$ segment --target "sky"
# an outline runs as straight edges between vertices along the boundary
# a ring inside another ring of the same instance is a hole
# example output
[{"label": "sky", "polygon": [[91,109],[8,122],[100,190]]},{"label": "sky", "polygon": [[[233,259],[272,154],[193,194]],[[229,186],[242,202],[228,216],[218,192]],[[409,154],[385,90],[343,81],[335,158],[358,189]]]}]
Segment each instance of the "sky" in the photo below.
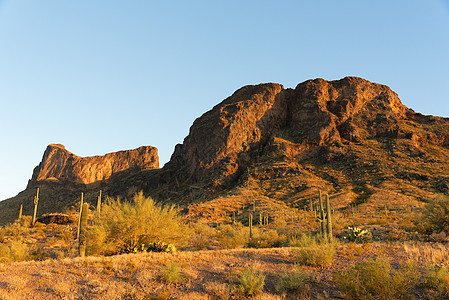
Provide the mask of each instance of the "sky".
[{"label": "sky", "polygon": [[174,1],[58,0],[0,0],[0,201],[14,196],[25,188],[47,145],[53,143],[63,144],[71,152],[80,156],[92,156],[149,145],[158,147],[161,167],[169,160],[176,144],[182,142],[194,120],[244,85],[271,82],[281,83],[286,88],[294,88],[298,83],[315,78],[334,80],[349,76],[356,76],[387,85],[395,91],[405,105],[421,113],[449,117],[449,0],[378,0],[374,1],[344,0],[211,1],[205,0]]}]

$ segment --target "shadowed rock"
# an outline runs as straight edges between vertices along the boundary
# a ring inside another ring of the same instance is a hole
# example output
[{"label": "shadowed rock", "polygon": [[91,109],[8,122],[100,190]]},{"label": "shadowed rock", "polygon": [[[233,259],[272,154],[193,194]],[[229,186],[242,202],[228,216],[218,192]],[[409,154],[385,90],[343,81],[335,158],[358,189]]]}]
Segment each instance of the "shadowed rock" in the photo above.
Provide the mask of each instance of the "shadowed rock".
[{"label": "shadowed rock", "polygon": [[49,214],[46,214],[38,218],[37,219],[38,222],[45,224],[51,224],[49,223],[60,224],[65,225],[71,223],[73,220],[70,219],[69,215],[65,214],[57,213],[53,213]]}]

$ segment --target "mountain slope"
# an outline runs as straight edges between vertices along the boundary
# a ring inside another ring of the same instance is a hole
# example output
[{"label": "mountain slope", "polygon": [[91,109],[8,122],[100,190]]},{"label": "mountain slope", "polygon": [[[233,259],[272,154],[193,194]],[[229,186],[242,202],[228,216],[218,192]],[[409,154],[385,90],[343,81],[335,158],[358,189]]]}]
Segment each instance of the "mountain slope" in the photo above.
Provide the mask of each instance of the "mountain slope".
[{"label": "mountain slope", "polygon": [[[271,83],[243,87],[193,122],[189,134],[182,144],[176,146],[170,161],[161,169],[138,169],[114,175],[100,185],[105,194],[126,197],[141,189],[158,200],[189,207],[186,211],[190,216],[216,219],[225,212],[257,206],[259,210],[274,212],[293,207],[303,208],[319,189],[331,194],[331,202],[336,209],[346,210],[351,204],[367,211],[375,211],[386,204],[419,206],[425,201],[442,193],[449,194],[449,119],[422,115],[403,105],[397,95],[388,87],[355,77],[347,77],[336,81],[317,79],[299,83],[295,89],[284,89],[282,85]],[[76,179],[45,186],[44,191],[57,200],[71,193],[77,197],[82,190],[87,192],[89,200],[94,201],[100,187],[93,185],[74,185]],[[20,205],[17,197],[9,200],[8,204]],[[0,213],[4,212],[5,202],[0,202]],[[43,181],[28,186],[38,187]],[[26,190],[27,197],[31,197],[30,190]]]},{"label": "mountain slope", "polygon": [[[448,191],[448,149],[449,119],[421,115],[403,105],[397,95],[389,87],[354,77],[347,77],[338,81],[310,80],[300,84],[294,89],[285,89],[279,84],[265,84],[244,87],[195,121],[182,145],[177,146],[171,160],[161,172],[169,175],[165,185],[151,186],[146,190],[159,198],[184,203],[207,201],[201,207],[213,206],[214,213],[209,216],[213,220],[224,210],[233,210],[246,207],[255,202],[265,210],[279,210],[278,201],[296,207],[304,207],[310,197],[315,197],[320,189],[331,194],[331,201],[334,206],[343,209],[351,205],[359,205],[372,212],[387,203],[399,205],[412,203],[419,206],[422,202]],[[201,209],[195,208],[200,214],[204,215]]]}]

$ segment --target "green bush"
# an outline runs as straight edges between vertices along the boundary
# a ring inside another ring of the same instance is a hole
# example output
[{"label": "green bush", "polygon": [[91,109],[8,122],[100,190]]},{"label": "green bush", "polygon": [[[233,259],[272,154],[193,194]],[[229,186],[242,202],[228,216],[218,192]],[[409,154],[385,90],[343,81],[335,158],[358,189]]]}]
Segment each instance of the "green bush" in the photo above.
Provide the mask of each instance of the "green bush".
[{"label": "green bush", "polygon": [[144,246],[156,241],[163,240],[169,243],[180,243],[186,238],[187,230],[180,217],[177,210],[172,207],[163,207],[157,204],[150,198],[144,197],[141,191],[133,197],[133,201],[129,202],[107,198],[105,203],[102,207],[101,216],[96,217],[93,225],[88,231],[88,238],[87,243],[88,249],[88,253],[109,255],[111,254],[135,252],[144,250]]},{"label": "green bush", "polygon": [[309,248],[298,249],[295,254],[296,254],[296,260],[298,264],[303,265],[315,267],[329,267],[332,265],[335,254],[335,247],[332,245],[320,245]]},{"label": "green bush", "polygon": [[291,247],[314,247],[318,245],[318,242],[315,236],[308,232],[304,232],[306,233],[302,233],[299,235],[291,236],[288,240],[288,245]]},{"label": "green bush", "polygon": [[24,261],[28,259],[29,255],[29,250],[27,244],[25,243],[21,240],[15,240],[8,242],[8,245],[10,249],[10,256],[12,261]]},{"label": "green bush", "polygon": [[259,229],[255,228],[253,230],[253,238],[249,241],[249,245],[250,247],[259,248],[265,248],[278,247],[281,245],[281,241],[282,237],[280,236],[279,235],[277,231],[272,229],[264,230],[263,231]]},{"label": "green bush", "polygon": [[181,271],[181,266],[178,262],[174,261],[169,261],[161,270],[161,276],[164,281],[169,284],[176,284],[180,283],[184,280],[184,276]]},{"label": "green bush", "polygon": [[19,219],[18,219],[13,223],[19,225],[26,228],[31,226],[32,220],[32,216],[28,216],[24,215]]},{"label": "green bush", "polygon": [[189,246],[195,250],[210,249],[214,241],[216,240],[217,232],[215,228],[213,228],[206,223],[199,221],[201,222],[190,223],[190,229]]},{"label": "green bush", "polygon": [[440,196],[430,201],[425,205],[423,212],[423,220],[422,218],[423,223],[427,225],[429,233],[433,231],[444,231],[449,234],[449,197],[445,196]]},{"label": "green bush", "polygon": [[247,228],[239,224],[237,225],[231,225],[225,224],[227,225],[222,225],[217,228],[217,234],[216,234],[220,248],[225,249],[231,249],[240,248],[246,245],[248,241],[249,237],[249,232]]},{"label": "green bush", "polygon": [[238,279],[239,283],[238,289],[243,295],[248,296],[253,296],[259,293],[263,290],[265,282],[265,275],[261,272],[255,269],[251,268],[246,268],[248,269],[243,270]]},{"label": "green bush", "polygon": [[22,216],[22,218],[17,220],[12,224],[9,224],[5,226],[2,230],[3,231],[3,235],[7,235],[17,239],[30,231],[29,229],[31,222],[31,216]]},{"label": "green bush", "polygon": [[311,287],[310,283],[312,280],[312,276],[308,273],[303,271],[297,266],[290,272],[284,272],[279,278],[276,287],[277,292],[282,293],[288,292],[292,293],[293,292],[305,296],[309,291]]},{"label": "green bush", "polygon": [[173,244],[169,244],[159,241],[151,243],[146,247],[146,249],[144,250],[151,252],[161,252],[172,253],[176,252],[176,248]]},{"label": "green bush", "polygon": [[6,263],[7,262],[15,262],[28,260],[30,256],[30,251],[28,245],[21,240],[11,240],[6,243],[0,244],[0,262]]},{"label": "green bush", "polygon": [[411,264],[404,265],[400,270],[392,270],[389,260],[382,258],[378,258],[375,260],[369,261],[353,266],[349,271],[334,274],[334,279],[341,287],[346,299],[408,299],[412,298],[412,288],[417,284],[418,273]]},{"label": "green bush", "polygon": [[6,244],[0,243],[0,263],[5,263],[10,261],[10,249]]},{"label": "green bush", "polygon": [[449,269],[446,265],[438,266],[438,265],[428,269],[425,276],[425,285],[429,288],[433,290],[435,294],[433,298],[440,299],[445,299],[449,298]]}]

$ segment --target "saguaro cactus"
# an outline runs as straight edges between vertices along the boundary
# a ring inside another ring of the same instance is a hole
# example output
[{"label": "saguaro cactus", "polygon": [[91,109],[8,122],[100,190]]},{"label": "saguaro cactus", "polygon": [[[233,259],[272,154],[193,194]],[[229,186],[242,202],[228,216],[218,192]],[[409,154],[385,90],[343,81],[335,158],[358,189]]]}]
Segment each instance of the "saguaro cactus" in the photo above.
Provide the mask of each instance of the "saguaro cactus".
[{"label": "saguaro cactus", "polygon": [[323,206],[322,195],[321,190],[319,190],[319,206],[320,214],[319,218],[321,231],[321,233],[323,236],[327,233],[326,232],[325,215]]},{"label": "saguaro cactus", "polygon": [[84,203],[82,207],[80,215],[79,239],[79,253],[81,257],[85,257],[86,245],[86,233],[88,217],[89,207],[88,203]]},{"label": "saguaro cactus", "polygon": [[97,213],[99,217],[101,213],[101,202],[102,192],[100,189],[100,191],[97,202]]},{"label": "saguaro cactus", "polygon": [[37,192],[35,197],[34,198],[34,211],[32,223],[34,225],[36,221],[37,208],[39,199],[39,188],[37,188]]},{"label": "saguaro cactus", "polygon": [[80,233],[81,217],[83,206],[83,201],[84,195],[82,192],[81,194],[80,209],[78,221],[77,234],[77,239],[79,239]]},{"label": "saguaro cactus", "polygon": [[251,240],[253,236],[252,227],[253,219],[253,215],[251,212],[249,215],[249,224],[250,234],[250,238]]},{"label": "saguaro cactus", "polygon": [[331,211],[329,199],[329,195],[327,193],[326,196],[326,209],[327,213],[326,217],[327,221],[327,236],[330,243],[332,240],[333,235],[332,230],[332,222],[331,217],[332,213]]}]

